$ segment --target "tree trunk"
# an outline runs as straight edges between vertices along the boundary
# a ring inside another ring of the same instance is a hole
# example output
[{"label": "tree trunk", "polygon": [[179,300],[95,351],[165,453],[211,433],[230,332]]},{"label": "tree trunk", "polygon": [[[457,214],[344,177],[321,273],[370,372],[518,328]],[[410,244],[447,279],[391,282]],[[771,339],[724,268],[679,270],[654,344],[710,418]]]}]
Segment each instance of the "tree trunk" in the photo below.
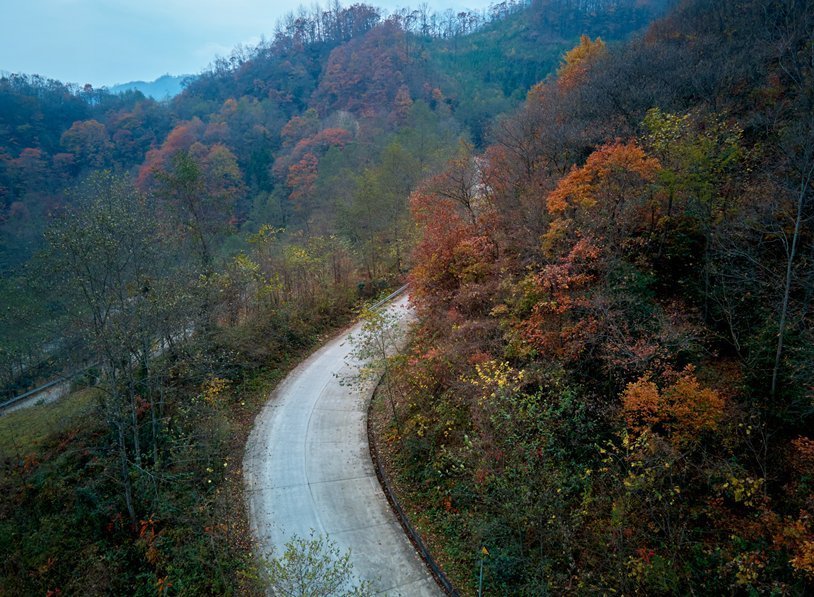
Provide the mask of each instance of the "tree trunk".
[{"label": "tree trunk", "polygon": [[776,395],[784,343],[785,329],[787,324],[788,310],[793,274],[793,266],[796,255],[799,238],[804,206],[809,184],[814,173],[814,162],[801,178],[800,189],[798,195],[794,230],[790,249],[787,255],[787,260],[783,296],[780,313],[780,319],[778,327],[777,344],[771,384],[770,394],[773,399]]},{"label": "tree trunk", "polygon": [[123,493],[128,514],[132,525],[135,527],[137,523],[137,519],[133,503],[132,490],[129,474],[129,468],[124,430],[123,426],[120,422],[117,426],[117,435],[120,464],[120,472],[123,489]]}]

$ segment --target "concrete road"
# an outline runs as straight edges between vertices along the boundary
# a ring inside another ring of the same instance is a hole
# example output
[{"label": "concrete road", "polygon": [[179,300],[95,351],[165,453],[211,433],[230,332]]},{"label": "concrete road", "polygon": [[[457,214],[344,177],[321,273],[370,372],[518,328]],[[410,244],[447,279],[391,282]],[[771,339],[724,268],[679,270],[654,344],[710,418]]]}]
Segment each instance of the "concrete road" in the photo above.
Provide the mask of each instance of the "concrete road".
[{"label": "concrete road", "polygon": [[[369,453],[366,428],[367,405],[373,390],[371,383],[360,387],[342,382],[353,375],[357,365],[351,361],[352,346],[346,331],[325,345],[289,374],[277,389],[257,419],[248,442],[244,462],[244,474],[248,495],[250,522],[263,551],[273,547],[278,554],[292,535],[307,537],[311,529],[332,539],[342,551],[350,549],[355,575],[371,581],[378,592],[390,595],[418,596],[442,594],[404,533],[389,505],[379,484]],[[411,314],[405,296],[390,307],[405,322]],[[361,331],[358,324],[349,333],[356,335]]]}]

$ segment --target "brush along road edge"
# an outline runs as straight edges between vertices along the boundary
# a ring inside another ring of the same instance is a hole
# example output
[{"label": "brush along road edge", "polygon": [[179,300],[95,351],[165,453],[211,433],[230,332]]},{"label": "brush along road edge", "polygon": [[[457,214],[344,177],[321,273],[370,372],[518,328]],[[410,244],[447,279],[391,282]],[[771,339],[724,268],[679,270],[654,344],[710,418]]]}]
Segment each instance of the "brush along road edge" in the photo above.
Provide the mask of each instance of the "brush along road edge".
[{"label": "brush along road edge", "polygon": [[[352,360],[353,347],[348,336],[361,334],[361,323],[329,342],[303,362],[283,380],[257,418],[247,444],[243,467],[250,522],[261,552],[282,553],[286,542],[294,535],[307,538],[311,529],[332,539],[342,552],[350,548],[355,575],[371,581],[376,592],[409,596],[443,594],[403,531],[380,486],[370,455],[367,432],[367,406],[375,387],[375,379],[361,386],[343,382],[354,375],[358,364]],[[388,307],[406,325],[412,314],[406,295]]]}]

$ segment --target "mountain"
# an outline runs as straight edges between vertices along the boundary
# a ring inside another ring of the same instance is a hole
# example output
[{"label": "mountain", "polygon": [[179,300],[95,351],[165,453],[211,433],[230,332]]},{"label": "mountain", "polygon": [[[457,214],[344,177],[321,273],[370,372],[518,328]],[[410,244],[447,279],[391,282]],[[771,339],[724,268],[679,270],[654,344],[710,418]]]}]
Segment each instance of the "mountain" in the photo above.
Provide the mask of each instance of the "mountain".
[{"label": "mountain", "polygon": [[[0,594],[266,594],[251,550],[240,471],[248,430],[283,372],[330,331],[347,323],[360,302],[409,279],[417,318],[409,347],[389,363],[377,443],[395,492],[450,580],[464,594],[491,594],[814,594],[814,200],[814,6],[807,0],[506,0],[484,13],[432,13],[426,5],[389,14],[366,4],[301,10],[254,48],[239,48],[175,91],[126,85],[97,90],[24,75],[0,75],[0,395],[13,396],[88,361],[96,365],[72,385],[93,384],[84,399],[93,408],[57,416],[0,416]],[[373,341],[390,334],[386,320],[370,320]]]},{"label": "mountain", "polygon": [[139,91],[145,95],[159,101],[171,99],[182,92],[186,81],[193,77],[190,75],[179,75],[177,76],[166,74],[151,82],[139,81],[134,81],[115,85],[109,88],[110,92],[116,94],[132,90]]}]

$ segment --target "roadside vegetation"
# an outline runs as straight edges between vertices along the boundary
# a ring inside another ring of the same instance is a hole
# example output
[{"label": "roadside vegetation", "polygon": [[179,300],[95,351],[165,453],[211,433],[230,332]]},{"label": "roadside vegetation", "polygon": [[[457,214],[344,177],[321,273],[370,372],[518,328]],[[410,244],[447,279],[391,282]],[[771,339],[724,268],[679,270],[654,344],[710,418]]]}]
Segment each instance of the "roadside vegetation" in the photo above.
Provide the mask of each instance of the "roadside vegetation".
[{"label": "roadside vegetation", "polygon": [[565,56],[556,75],[532,88],[519,110],[496,121],[486,151],[450,161],[445,171],[426,181],[412,197],[412,210],[421,232],[413,262],[411,293],[419,318],[411,349],[392,364],[397,409],[382,426],[379,440],[405,503],[462,593],[476,595],[481,560],[488,594],[810,594],[814,589],[814,434],[814,327],[812,319],[814,131],[813,10],[805,2],[688,2],[626,45],[611,47],[587,36]]},{"label": "roadside vegetation", "polygon": [[[189,341],[175,357],[161,364],[167,378],[160,388],[161,402],[152,406],[147,392],[138,394],[134,415],[135,426],[127,431],[138,433],[142,454],[138,460],[127,441],[127,479],[123,480],[117,422],[111,422],[110,405],[88,393],[72,395],[59,402],[5,415],[0,420],[4,435],[0,543],[5,554],[0,585],[4,594],[158,594],[263,594],[262,571],[254,557],[242,497],[241,467],[244,447],[254,419],[278,380],[327,335],[351,319],[355,292],[331,296],[320,314],[287,307],[261,321],[247,320],[235,327],[217,329],[207,342]],[[135,517],[131,520],[127,506],[128,498]],[[268,339],[272,329],[278,342]]]}]

